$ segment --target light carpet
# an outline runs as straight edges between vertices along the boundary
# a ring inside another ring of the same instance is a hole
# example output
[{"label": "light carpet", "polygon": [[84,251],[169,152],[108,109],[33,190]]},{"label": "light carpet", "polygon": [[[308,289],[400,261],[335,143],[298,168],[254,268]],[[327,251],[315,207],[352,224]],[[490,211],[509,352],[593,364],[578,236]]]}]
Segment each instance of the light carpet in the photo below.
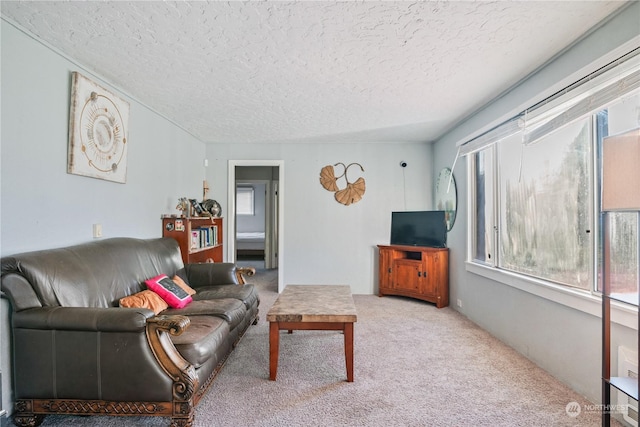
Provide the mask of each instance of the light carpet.
[{"label": "light carpet", "polygon": [[[269,381],[268,328],[266,313],[277,297],[277,270],[261,270],[251,281],[259,287],[261,298],[259,325],[251,326],[218,375],[209,391],[197,407],[194,424],[199,427],[256,426],[522,426],[599,426],[600,414],[591,403],[451,308],[438,309],[429,303],[398,297],[380,297],[372,295],[353,295],[359,318],[355,325],[354,382],[347,384],[342,334],[334,331],[296,331],[292,334],[281,333],[277,381]],[[169,418],[47,416],[42,426],[168,426]],[[567,411],[567,405],[579,411]]]}]

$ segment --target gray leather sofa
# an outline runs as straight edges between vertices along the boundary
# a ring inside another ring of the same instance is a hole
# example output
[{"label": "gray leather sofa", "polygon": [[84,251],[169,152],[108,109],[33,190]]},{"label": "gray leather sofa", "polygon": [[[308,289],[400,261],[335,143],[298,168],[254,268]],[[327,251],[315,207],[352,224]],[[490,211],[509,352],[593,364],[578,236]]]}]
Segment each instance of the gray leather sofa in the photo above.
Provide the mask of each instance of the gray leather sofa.
[{"label": "gray leather sofa", "polygon": [[[117,415],[143,415],[171,417],[171,426],[184,427],[193,425],[195,408],[233,348],[250,325],[258,322],[259,295],[253,285],[244,283],[241,273],[251,272],[229,263],[183,265],[177,241],[167,238],[145,240],[128,238],[112,238],[64,248],[45,250],[1,258],[1,283],[3,295],[12,303],[11,317],[15,411],[14,423],[24,426],[37,426],[46,414]],[[144,281],[159,274],[178,275],[197,291],[191,303],[182,309],[166,309],[157,315],[148,308],[121,308],[119,299],[146,289]]]}]

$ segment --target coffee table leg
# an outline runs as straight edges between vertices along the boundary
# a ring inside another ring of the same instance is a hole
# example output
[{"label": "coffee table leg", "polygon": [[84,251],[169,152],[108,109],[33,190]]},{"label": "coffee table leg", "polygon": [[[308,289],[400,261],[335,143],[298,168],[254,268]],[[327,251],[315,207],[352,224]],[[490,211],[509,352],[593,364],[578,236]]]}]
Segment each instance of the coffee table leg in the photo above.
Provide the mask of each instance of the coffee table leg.
[{"label": "coffee table leg", "polygon": [[354,349],[354,327],[353,323],[344,323],[344,337],[345,355],[347,374],[347,382],[354,382],[354,377],[353,373],[354,365],[353,353]]},{"label": "coffee table leg", "polygon": [[269,344],[270,348],[269,352],[270,366],[269,368],[270,372],[270,380],[275,381],[276,379],[278,361],[279,353],[279,326],[278,322],[270,322],[269,339]]}]

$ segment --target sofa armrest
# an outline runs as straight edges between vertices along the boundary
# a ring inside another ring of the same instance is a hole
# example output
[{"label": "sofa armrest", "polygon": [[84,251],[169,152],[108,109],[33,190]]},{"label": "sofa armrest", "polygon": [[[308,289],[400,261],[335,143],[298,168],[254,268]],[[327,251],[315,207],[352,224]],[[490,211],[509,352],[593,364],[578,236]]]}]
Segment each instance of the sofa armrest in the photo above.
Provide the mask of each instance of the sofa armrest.
[{"label": "sofa armrest", "polygon": [[148,320],[154,316],[153,311],[146,309],[112,307],[108,308],[65,307],[43,307],[23,310],[13,314],[13,327],[28,329],[53,330],[88,331],[117,332],[128,332],[143,331]]},{"label": "sofa armrest", "polygon": [[190,322],[189,317],[177,315],[159,315],[148,320],[147,327],[147,337],[153,353],[157,361],[165,372],[173,379],[173,395],[180,400],[187,401],[191,399],[199,386],[199,382],[194,367],[182,357],[173,344],[170,338],[170,335],[178,336],[189,326]]},{"label": "sofa armrest", "polygon": [[256,272],[255,268],[251,267],[237,267],[236,270],[236,274],[238,282],[243,285],[246,284],[245,275],[248,277],[254,276]]},{"label": "sofa armrest", "polygon": [[10,301],[14,311],[20,311],[26,309],[38,307],[43,307],[38,296],[29,282],[21,275],[13,273],[7,273],[2,275],[1,284],[1,288],[2,296],[7,298]]}]

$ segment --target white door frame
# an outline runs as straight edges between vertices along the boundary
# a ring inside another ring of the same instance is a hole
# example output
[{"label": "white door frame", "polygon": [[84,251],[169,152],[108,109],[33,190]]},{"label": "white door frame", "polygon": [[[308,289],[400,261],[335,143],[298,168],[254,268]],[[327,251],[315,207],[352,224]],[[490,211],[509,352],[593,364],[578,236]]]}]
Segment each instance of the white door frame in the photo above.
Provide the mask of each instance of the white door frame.
[{"label": "white door frame", "polygon": [[284,263],[283,249],[284,243],[284,160],[228,160],[228,202],[226,235],[227,257],[228,262],[236,262],[235,237],[235,208],[236,166],[270,166],[279,168],[279,173],[278,212],[279,210],[277,229],[278,227],[278,293],[284,289],[283,279]]}]

